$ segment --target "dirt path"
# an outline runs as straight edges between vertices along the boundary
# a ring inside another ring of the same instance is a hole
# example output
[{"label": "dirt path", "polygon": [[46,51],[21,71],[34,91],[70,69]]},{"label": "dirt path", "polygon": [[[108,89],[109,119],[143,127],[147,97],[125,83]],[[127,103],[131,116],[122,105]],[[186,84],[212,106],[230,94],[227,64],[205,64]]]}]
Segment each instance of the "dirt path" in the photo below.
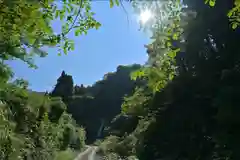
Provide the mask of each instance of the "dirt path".
[{"label": "dirt path", "polygon": [[97,149],[97,147],[88,147],[85,151],[79,154],[74,160],[101,160],[100,155],[99,157],[96,153]]}]

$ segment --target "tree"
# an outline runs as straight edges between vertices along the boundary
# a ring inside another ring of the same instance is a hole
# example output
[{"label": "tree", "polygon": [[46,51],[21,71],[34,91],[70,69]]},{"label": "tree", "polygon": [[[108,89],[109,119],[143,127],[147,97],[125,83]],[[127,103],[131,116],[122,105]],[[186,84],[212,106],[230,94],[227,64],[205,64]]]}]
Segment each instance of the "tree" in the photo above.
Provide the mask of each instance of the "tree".
[{"label": "tree", "polygon": [[73,94],[74,90],[73,89],[73,85],[74,87],[72,76],[65,74],[65,71],[62,71],[62,73],[60,77],[58,78],[57,83],[51,94],[51,96],[56,97],[61,97],[64,103],[68,104],[69,96],[70,98]]},{"label": "tree", "polygon": [[[133,92],[134,88],[143,84],[143,81],[134,81],[130,79],[130,73],[140,68],[140,65],[135,64],[128,66],[121,66],[117,67],[117,71],[113,73],[109,73],[104,76],[103,80],[97,82],[93,85],[88,87],[80,86],[75,86],[75,91],[73,96],[69,99],[68,104],[68,112],[71,113],[76,120],[78,124],[83,126],[86,128],[87,138],[87,142],[90,143],[97,139],[98,132],[103,124],[103,122],[105,127],[110,124],[113,118],[117,115],[121,113],[121,105],[123,101],[125,95],[131,94]],[[104,136],[101,131],[100,137]]]},{"label": "tree", "polygon": [[[0,159],[6,160],[11,159],[39,159],[55,159],[60,149],[62,138],[68,142],[65,145],[78,150],[83,147],[85,139],[85,133],[83,129],[79,129],[70,116],[65,111],[66,107],[61,100],[54,101],[46,94],[42,98],[41,94],[32,93],[27,90],[28,84],[26,81],[20,80],[10,83],[13,73],[5,61],[14,60],[19,60],[27,63],[31,67],[36,68],[33,59],[37,56],[43,57],[47,55],[43,48],[54,47],[59,47],[59,54],[67,54],[68,51],[74,49],[74,43],[66,37],[70,31],[74,30],[76,36],[86,34],[88,30],[93,28],[97,29],[102,25],[93,18],[94,12],[91,11],[90,0],[84,0],[62,1],[60,5],[56,0],[18,0],[14,1],[2,0],[0,3],[0,68],[0,131],[1,135],[0,146]],[[58,84],[55,89],[53,95],[62,97],[66,104],[73,93],[73,86],[72,77],[67,75],[63,72]],[[63,20],[62,33],[54,33],[51,23],[55,19]],[[65,134],[64,129],[71,125],[71,134]],[[62,82],[67,84],[67,87],[61,85]],[[111,7],[115,4],[110,0]],[[118,1],[114,2],[119,5]],[[71,141],[67,141],[68,137]]]},{"label": "tree", "polygon": [[75,85],[74,88],[74,94],[77,95],[85,95],[87,91],[87,90],[83,85],[82,83],[81,86],[79,86]]},{"label": "tree", "polygon": [[[78,35],[83,33],[92,28],[97,28],[101,25],[92,17],[94,13],[90,11],[91,9],[89,1],[83,1],[79,0],[73,1],[64,1],[61,8],[57,5],[56,1],[51,0],[47,1],[36,1],[34,0],[30,1],[22,0],[10,2],[5,0],[1,2],[1,18],[3,21],[1,29],[1,42],[2,40],[1,50],[2,54],[0,58],[6,60],[14,58],[18,58],[21,60],[31,63],[31,56],[27,53],[26,47],[34,49],[32,51],[42,56],[46,55],[46,53],[39,50],[42,46],[57,46],[63,39],[63,50],[66,54],[68,50],[73,49],[73,43],[66,38],[66,34],[74,28],[77,34]],[[62,33],[55,35],[49,23],[56,18],[60,18],[62,20],[66,20],[63,26]],[[86,29],[78,25],[79,22],[82,26],[86,26]],[[83,15],[84,10],[87,14]],[[81,15],[82,18],[78,17]]]},{"label": "tree", "polygon": [[[138,115],[142,117],[134,131],[126,136],[137,138],[137,142],[133,140],[132,150],[136,150],[136,154],[139,159],[218,159],[239,159],[239,154],[237,145],[240,141],[238,136],[239,118],[235,115],[239,114],[238,106],[239,90],[237,81],[240,77],[239,70],[239,48],[237,45],[240,41],[240,36],[229,27],[227,14],[234,6],[234,1],[218,1],[213,9],[203,3],[203,1],[184,1],[188,8],[183,9],[181,4],[178,11],[179,1],[167,1],[137,2],[137,10],[143,6],[154,12],[157,19],[148,25],[153,34],[153,43],[147,46],[149,54],[149,64],[133,74],[133,78],[140,77],[148,80],[148,88],[139,93],[139,89],[130,97],[126,98],[123,107],[123,112]],[[172,12],[167,14],[168,21],[164,21],[162,16],[167,8]],[[126,153],[118,152],[114,146],[112,150],[123,157],[130,155]],[[195,15],[186,19],[182,15],[192,14]],[[184,44],[178,43],[184,38]],[[178,34],[179,38],[175,39],[175,34]],[[186,21],[188,25],[182,26]],[[206,1],[212,3],[216,1]],[[164,8],[159,9],[160,5]]]},{"label": "tree", "polygon": [[[49,113],[49,102],[42,105],[38,103],[40,99],[45,99],[40,96],[29,96],[27,89],[27,83],[21,80],[10,83],[13,74],[10,67],[4,63],[7,60],[13,60],[17,59],[25,62],[31,67],[36,67],[32,59],[36,56],[44,57],[48,54],[42,49],[45,47],[59,47],[59,52],[67,54],[68,51],[74,49],[74,43],[66,37],[71,30],[75,30],[75,35],[86,34],[89,29],[100,27],[100,23],[93,18],[93,14],[89,1],[76,0],[72,1],[64,1],[60,7],[54,0],[41,1],[31,0],[20,0],[12,1],[2,0],[0,3],[0,18],[1,22],[0,29],[0,96],[1,101],[0,114],[0,130],[1,134],[0,153],[0,159],[16,159],[20,158],[25,159],[54,159],[59,148],[60,142],[59,142],[63,132],[62,128],[66,125],[65,122],[72,123],[71,117],[63,120],[67,115],[62,107],[55,104],[51,109],[51,113]],[[51,24],[52,20],[59,18],[64,21],[61,33],[54,34]],[[82,145],[85,138],[79,137],[80,142]],[[71,94],[71,88],[66,95]],[[49,116],[54,123],[49,121]]]}]

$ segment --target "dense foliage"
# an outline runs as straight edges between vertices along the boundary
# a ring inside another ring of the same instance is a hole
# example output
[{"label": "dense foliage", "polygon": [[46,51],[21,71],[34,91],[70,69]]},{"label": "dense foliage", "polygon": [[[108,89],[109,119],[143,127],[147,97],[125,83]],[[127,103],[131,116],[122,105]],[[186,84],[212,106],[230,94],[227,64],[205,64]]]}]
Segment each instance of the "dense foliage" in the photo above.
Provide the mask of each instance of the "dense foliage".
[{"label": "dense foliage", "polygon": [[1,119],[0,123],[1,139],[0,146],[1,150],[0,155],[1,159],[39,159],[53,159],[59,152],[68,148],[79,150],[84,146],[85,134],[84,130],[78,127],[73,119],[65,112],[66,108],[65,104],[58,98],[51,98],[43,94],[31,92],[17,86],[8,84],[7,88],[1,91]]},{"label": "dense foliage", "polygon": [[[53,0],[16,0],[12,1],[6,0],[1,0],[0,5],[0,95],[0,159],[4,160],[13,159],[42,160],[58,158],[58,153],[64,153],[73,154],[67,148],[79,150],[84,147],[85,135],[85,131],[77,125],[70,115],[66,113],[67,107],[60,98],[53,98],[43,94],[38,93],[27,90],[28,84],[25,80],[17,80],[13,82],[12,78],[14,74],[9,66],[4,62],[12,60],[18,60],[26,62],[29,66],[36,68],[33,59],[37,56],[43,57],[48,54],[43,50],[47,47],[58,47],[60,55],[63,51],[66,55],[68,51],[74,49],[74,43],[66,37],[70,31],[74,30],[76,36],[85,33],[90,29],[100,27],[100,23],[93,18],[94,13],[91,10],[90,1],[86,0],[55,1]],[[51,23],[56,19],[62,20],[63,24],[61,33],[54,33]]]},{"label": "dense foliage", "polygon": [[96,82],[94,85],[85,87],[86,86],[80,85],[81,86],[75,85],[74,87],[72,76],[68,75],[63,71],[61,75],[58,79],[56,85],[51,93],[51,97],[62,97],[63,101],[67,104],[68,108],[68,112],[72,114],[73,117],[79,125],[85,127],[87,135],[87,142],[91,143],[98,138],[103,138],[104,134],[108,134],[109,130],[104,132],[104,128],[110,127],[112,119],[117,115],[121,113],[121,105],[124,100],[124,96],[131,94],[136,87],[143,84],[143,81],[133,81],[130,77],[130,73],[140,68],[142,66],[136,64],[129,66],[119,66],[115,72],[106,74],[102,80]]},{"label": "dense foliage", "polygon": [[[137,13],[147,9],[151,10],[155,17],[145,24],[141,23],[142,28],[152,32],[152,42],[146,46],[149,57],[146,65],[119,66],[116,72],[105,74],[104,79],[89,87],[74,85],[72,77],[63,71],[51,93],[39,93],[27,90],[29,84],[23,80],[12,81],[13,74],[10,67],[4,61],[17,59],[28,63],[30,67],[36,67],[32,59],[36,56],[44,57],[48,54],[44,51],[44,47],[59,47],[59,53],[66,53],[74,48],[73,42],[66,37],[71,30],[75,30],[75,35],[86,34],[89,29],[100,27],[100,23],[94,19],[89,0],[73,0],[57,2],[53,0],[18,0],[14,1],[0,0],[0,133],[0,159],[6,160],[13,159],[41,160],[62,158],[63,155],[70,159],[74,157],[74,152],[82,149],[85,143],[85,131],[80,125],[86,129],[87,142],[91,143],[98,138],[105,138],[99,146],[102,155],[111,160],[122,158],[129,159],[153,160],[158,159],[181,160],[189,159],[194,160],[240,160],[239,143],[240,124],[239,95],[240,66],[239,47],[240,38],[238,29],[240,0],[229,0],[225,1],[215,0],[174,0],[144,1],[130,0]],[[61,33],[54,33],[51,22],[58,18],[64,21]],[[110,0],[110,7],[121,2]]]},{"label": "dense foliage", "polygon": [[[137,89],[133,95],[127,98],[122,107],[122,110],[125,114],[136,115],[140,118],[138,125],[132,133],[122,136],[111,136],[105,139],[100,147],[106,155],[116,154],[121,157],[137,156],[137,158],[145,160],[154,159],[184,160],[189,159],[193,160],[198,159],[221,160],[231,159],[236,160],[240,158],[239,149],[238,145],[239,141],[239,88],[238,82],[240,78],[239,62],[239,46],[240,38],[238,30],[229,16],[239,7],[238,1],[215,1],[205,1],[211,5],[206,5],[204,1],[192,0],[184,0],[184,5],[179,3],[179,1],[161,1],[151,1],[151,3],[135,1],[136,12],[143,6],[155,13],[155,19],[147,26],[143,26],[152,31],[153,35],[153,42],[147,46],[147,52],[149,55],[149,64],[137,72],[133,73],[133,78],[138,77],[148,80],[148,88],[144,87]],[[236,12],[233,17],[238,19],[239,15]]]}]

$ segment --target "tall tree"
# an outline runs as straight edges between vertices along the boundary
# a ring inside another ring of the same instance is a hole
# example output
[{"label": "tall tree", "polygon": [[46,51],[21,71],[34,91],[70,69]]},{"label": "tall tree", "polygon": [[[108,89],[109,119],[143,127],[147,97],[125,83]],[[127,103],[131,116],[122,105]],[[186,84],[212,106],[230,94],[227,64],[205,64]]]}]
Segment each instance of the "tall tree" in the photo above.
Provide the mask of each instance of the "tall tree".
[{"label": "tall tree", "polygon": [[56,97],[61,97],[64,103],[65,101],[66,105],[69,99],[73,94],[74,90],[73,91],[74,87],[72,76],[66,74],[65,71],[62,71],[61,76],[57,79],[57,83],[51,94],[51,96]]}]

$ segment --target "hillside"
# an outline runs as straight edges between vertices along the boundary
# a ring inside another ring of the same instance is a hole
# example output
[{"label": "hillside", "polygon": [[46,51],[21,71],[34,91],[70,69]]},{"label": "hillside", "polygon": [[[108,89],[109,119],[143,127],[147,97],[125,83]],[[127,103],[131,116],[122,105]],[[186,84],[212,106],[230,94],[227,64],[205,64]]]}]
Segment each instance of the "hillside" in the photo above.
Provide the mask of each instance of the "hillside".
[{"label": "hillside", "polygon": [[[53,160],[92,159],[101,157],[105,160],[199,160],[240,160],[240,83],[240,38],[239,34],[240,20],[240,0],[234,0],[150,0],[146,1],[128,0],[127,3],[133,6],[133,10],[139,17],[141,30],[151,34],[151,40],[146,44],[148,59],[144,65],[135,64],[127,66],[118,66],[115,72],[104,74],[103,79],[90,86],[74,83],[72,76],[63,71],[57,80],[53,90],[49,93],[44,93],[28,90],[28,80],[17,78],[14,64],[7,63],[19,61],[25,63],[31,68],[36,68],[40,61],[37,57],[44,57],[52,53],[53,49],[47,53],[41,49],[53,47],[57,55],[66,54],[74,50],[75,44],[89,48],[99,55],[92,55],[83,48],[80,49],[89,57],[82,58],[89,65],[81,64],[86,74],[96,74],[86,67],[95,67],[96,61],[100,62],[112,61],[115,55],[125,53],[126,57],[119,59],[130,59],[130,54],[140,54],[134,51],[136,41],[142,38],[138,37],[131,38],[127,31],[120,32],[121,36],[117,36],[117,28],[124,29],[120,16],[115,18],[110,12],[103,13],[104,18],[115,24],[111,26],[110,33],[94,34],[94,41],[90,38],[82,39],[79,43],[69,36],[70,31],[76,36],[88,33],[89,29],[97,29],[102,25],[95,18],[103,20],[100,15],[96,16],[91,8],[99,9],[88,0],[63,1],[60,5],[56,0],[13,0],[0,0],[0,147],[0,160]],[[74,64],[72,59],[63,58],[64,64],[58,65],[55,57],[48,56],[51,58],[45,66],[42,73],[34,77],[34,83],[41,89],[44,85],[42,80],[49,74],[54,75],[53,67],[70,67],[77,72],[79,68]],[[32,72],[27,72],[26,68],[18,68],[23,73],[20,77],[33,77]],[[124,7],[120,0],[109,0],[111,9],[114,5]],[[59,27],[63,30],[57,31],[52,22],[60,19]],[[101,49],[114,55],[106,60]],[[109,30],[107,21],[103,21],[105,29]],[[82,40],[91,39],[89,45]],[[107,46],[101,45],[100,40]],[[125,49],[119,52],[120,47]],[[100,34],[104,37],[97,38]],[[88,75],[81,74],[80,77]]]},{"label": "hillside", "polygon": [[58,96],[62,97],[64,101],[67,105],[67,110],[73,117],[79,125],[83,126],[86,130],[87,138],[87,142],[90,143],[94,141],[98,138],[102,138],[104,128],[107,127],[115,116],[121,113],[121,106],[125,96],[133,93],[135,88],[144,83],[139,81],[134,81],[130,79],[130,73],[140,68],[140,65],[134,64],[135,65],[123,66],[118,66],[116,72],[110,73],[105,74],[102,80],[98,81],[91,86],[84,87],[83,85],[73,85],[74,83],[71,75],[68,75],[64,72],[61,74],[55,87],[50,96]]}]

